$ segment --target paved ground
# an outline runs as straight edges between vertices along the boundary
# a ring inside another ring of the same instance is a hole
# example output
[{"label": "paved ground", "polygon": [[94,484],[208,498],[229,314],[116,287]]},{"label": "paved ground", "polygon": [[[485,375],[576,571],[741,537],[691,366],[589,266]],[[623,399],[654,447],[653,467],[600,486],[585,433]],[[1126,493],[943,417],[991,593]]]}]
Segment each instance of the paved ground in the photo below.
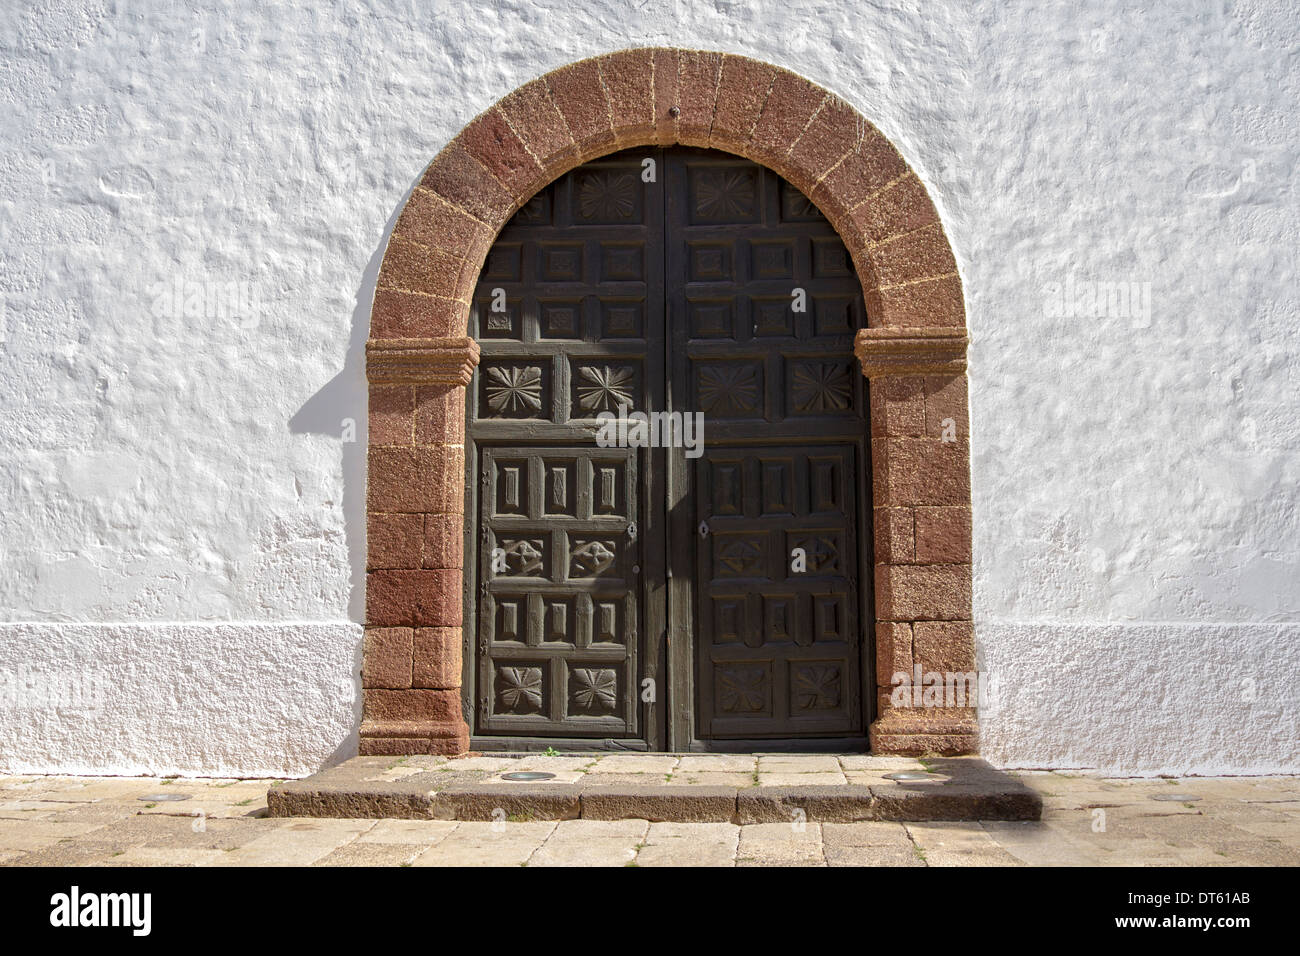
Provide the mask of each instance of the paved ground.
[{"label": "paved ground", "polygon": [[[1042,822],[801,824],[651,823],[642,820],[533,822],[469,822],[398,820],[338,820],[265,817],[268,781],[132,778],[0,777],[0,865],[314,865],[318,866],[573,865],[819,865],[957,866],[968,865],[1300,865],[1300,777],[1120,780],[1061,773],[1017,774],[1044,796]],[[190,799],[164,802],[158,796],[180,794]]]}]

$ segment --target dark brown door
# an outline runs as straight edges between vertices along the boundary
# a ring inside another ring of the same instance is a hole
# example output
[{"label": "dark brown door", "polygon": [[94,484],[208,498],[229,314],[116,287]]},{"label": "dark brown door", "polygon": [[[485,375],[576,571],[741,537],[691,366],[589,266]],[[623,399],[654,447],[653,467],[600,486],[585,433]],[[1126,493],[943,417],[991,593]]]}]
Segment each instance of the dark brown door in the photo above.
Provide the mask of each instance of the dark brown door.
[{"label": "dark brown door", "polygon": [[678,565],[692,564],[672,596],[673,611],[694,648],[694,732],[698,740],[853,737],[863,734],[863,664],[859,569],[870,565],[861,534],[865,445],[865,382],[852,355],[852,336],[865,322],[861,290],[844,245],[814,205],[772,171],[725,154],[685,151],[668,155],[666,236],[672,397],[705,414],[705,453],[693,462],[674,455],[670,493],[679,495],[675,516]]},{"label": "dark brown door", "polygon": [[[492,248],[476,291],[470,327],[483,352],[470,393],[467,455],[475,529],[470,537],[467,678],[477,697],[467,711],[475,733],[507,746],[542,738],[620,747],[726,749],[760,741],[860,738],[865,728],[863,623],[871,618],[858,584],[860,568],[870,567],[866,511],[865,381],[852,365],[852,333],[864,323],[861,291],[841,241],[815,207],[774,173],[746,161],[710,151],[637,149],[585,164],[543,191],[513,218]],[[683,449],[599,447],[596,415],[622,406],[638,411],[702,412],[705,421],[703,454],[689,458]]]}]

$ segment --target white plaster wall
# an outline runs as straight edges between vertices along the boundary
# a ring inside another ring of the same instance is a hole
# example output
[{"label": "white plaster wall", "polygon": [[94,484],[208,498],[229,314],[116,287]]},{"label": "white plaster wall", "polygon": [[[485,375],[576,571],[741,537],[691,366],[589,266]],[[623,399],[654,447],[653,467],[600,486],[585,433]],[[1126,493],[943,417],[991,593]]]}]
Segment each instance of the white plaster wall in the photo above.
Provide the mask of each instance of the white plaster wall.
[{"label": "white plaster wall", "polygon": [[[1126,772],[1260,772],[1299,768],[1297,436],[1297,40],[1300,16],[1289,2],[1122,4],[605,0],[368,3],[309,8],[271,0],[239,7],[142,1],[6,5],[0,14],[0,576],[1,771],[302,774],[354,750],[364,565],[364,338],[379,256],[396,213],[427,162],[473,116],[522,82],[575,59],[631,45],[664,44],[733,51],[784,65],[842,94],[892,138],[932,190],[961,263],[969,302],[976,523],[976,620],[982,658],[1001,694],[985,722],[985,753],[1007,766],[1094,766]],[[1051,317],[1044,288],[1065,281],[1150,282],[1150,316]],[[50,687],[85,673],[109,675],[110,706],[49,708]],[[226,298],[201,283],[230,284]]]}]

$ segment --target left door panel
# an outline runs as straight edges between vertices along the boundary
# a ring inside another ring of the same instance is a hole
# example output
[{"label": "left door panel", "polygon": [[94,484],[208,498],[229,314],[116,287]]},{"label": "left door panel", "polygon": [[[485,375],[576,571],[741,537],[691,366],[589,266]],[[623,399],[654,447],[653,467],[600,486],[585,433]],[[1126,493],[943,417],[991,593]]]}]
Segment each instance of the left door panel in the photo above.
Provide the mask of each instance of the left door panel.
[{"label": "left door panel", "polygon": [[515,745],[528,739],[618,739],[618,746],[662,746],[660,702],[641,699],[647,677],[654,688],[662,664],[664,619],[663,550],[649,545],[661,532],[662,468],[651,467],[658,450],[599,446],[596,441],[600,413],[664,408],[663,199],[660,185],[642,179],[642,160],[656,151],[640,150],[600,159],[568,173],[535,197],[506,225],[489,254],[474,294],[470,328],[483,353],[468,395],[467,464],[471,521],[466,686],[475,688],[467,709],[474,735]]},{"label": "left door panel", "polygon": [[524,453],[518,448],[481,449],[482,485],[478,574],[483,584],[480,611],[479,725],[482,731],[523,736],[630,737],[640,736],[638,697],[641,610],[637,583],[644,560],[635,521],[639,511],[637,458],[633,450],[549,447]]}]

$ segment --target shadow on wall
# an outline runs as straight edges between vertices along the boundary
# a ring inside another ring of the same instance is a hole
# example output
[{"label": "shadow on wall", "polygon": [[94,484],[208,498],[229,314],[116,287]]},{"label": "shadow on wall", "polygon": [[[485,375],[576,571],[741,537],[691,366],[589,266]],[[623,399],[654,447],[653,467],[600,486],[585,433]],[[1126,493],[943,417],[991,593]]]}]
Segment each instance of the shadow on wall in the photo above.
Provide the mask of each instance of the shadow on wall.
[{"label": "shadow on wall", "polygon": [[[350,567],[350,590],[348,604],[348,620],[358,624],[365,623],[366,518],[365,496],[368,422],[368,409],[365,370],[365,346],[369,333],[370,315],[382,259],[397,219],[424,173],[422,168],[391,212],[380,239],[365,268],[356,295],[343,369],[305,402],[288,422],[291,434],[314,434],[341,440],[345,419],[355,421],[355,440],[340,441],[342,462],[344,528]],[[360,698],[360,667],[357,671],[358,709]]]}]

